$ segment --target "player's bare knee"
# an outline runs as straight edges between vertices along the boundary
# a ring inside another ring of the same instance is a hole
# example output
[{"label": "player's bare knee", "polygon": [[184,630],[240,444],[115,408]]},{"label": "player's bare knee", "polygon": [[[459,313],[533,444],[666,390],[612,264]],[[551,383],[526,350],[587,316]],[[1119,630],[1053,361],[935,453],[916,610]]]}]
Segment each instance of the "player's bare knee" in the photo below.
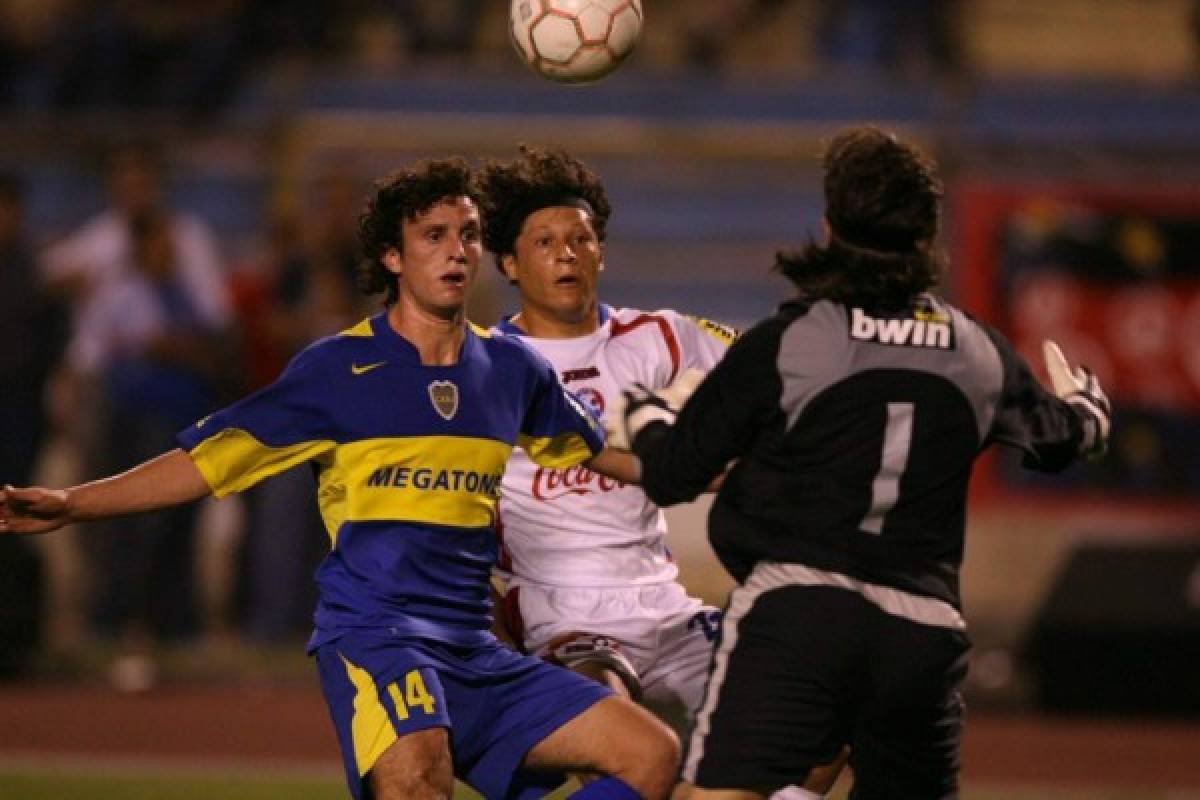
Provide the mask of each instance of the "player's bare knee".
[{"label": "player's bare knee", "polygon": [[647,797],[657,796],[664,798],[668,798],[677,779],[681,757],[681,748],[678,740],[673,732],[666,731],[664,736],[659,739],[655,752],[647,754],[647,783],[652,791],[648,791]]},{"label": "player's bare knee", "polygon": [[375,768],[371,771],[369,778],[374,800],[451,800],[453,793],[453,780],[451,774],[438,765],[431,764],[410,772]]},{"label": "player's bare knee", "polygon": [[651,718],[637,730],[637,736],[628,736],[619,754],[622,763],[618,766],[616,773],[645,798],[668,798],[675,782],[681,758],[681,747],[678,739],[670,729],[655,719]]},{"label": "player's bare knee", "polygon": [[409,746],[416,742],[398,742],[382,754],[368,775],[374,800],[450,800],[453,795],[453,770],[448,748],[437,744],[438,740],[432,739],[415,747]]}]

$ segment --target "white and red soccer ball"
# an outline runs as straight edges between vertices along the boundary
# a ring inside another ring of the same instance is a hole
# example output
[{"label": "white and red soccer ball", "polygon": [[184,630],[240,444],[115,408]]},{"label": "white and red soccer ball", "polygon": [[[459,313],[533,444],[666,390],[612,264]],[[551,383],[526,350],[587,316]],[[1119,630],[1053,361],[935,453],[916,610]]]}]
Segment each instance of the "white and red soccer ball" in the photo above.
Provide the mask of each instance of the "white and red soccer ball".
[{"label": "white and red soccer ball", "polygon": [[584,83],[598,80],[616,69],[633,49],[640,35],[644,18],[641,0],[510,0],[510,34],[515,48],[525,62],[539,75],[562,83]]}]

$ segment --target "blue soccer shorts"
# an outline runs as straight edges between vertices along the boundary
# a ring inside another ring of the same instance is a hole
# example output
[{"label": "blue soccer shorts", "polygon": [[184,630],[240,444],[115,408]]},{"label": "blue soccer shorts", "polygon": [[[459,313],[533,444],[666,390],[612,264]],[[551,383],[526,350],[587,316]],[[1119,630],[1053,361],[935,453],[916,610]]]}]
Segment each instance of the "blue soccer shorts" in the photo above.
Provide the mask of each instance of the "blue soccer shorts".
[{"label": "blue soccer shorts", "polygon": [[315,653],[322,685],[341,748],[348,783],[355,800],[369,800],[371,793],[365,777],[383,752],[402,735],[434,727],[448,729],[455,774],[489,800],[525,800],[540,797],[562,782],[566,776],[521,770],[521,763],[530,749],[568,721],[611,693],[606,687],[566,670],[514,652],[497,641],[482,647],[460,647],[430,640],[390,637],[373,634],[349,634],[320,647]]}]

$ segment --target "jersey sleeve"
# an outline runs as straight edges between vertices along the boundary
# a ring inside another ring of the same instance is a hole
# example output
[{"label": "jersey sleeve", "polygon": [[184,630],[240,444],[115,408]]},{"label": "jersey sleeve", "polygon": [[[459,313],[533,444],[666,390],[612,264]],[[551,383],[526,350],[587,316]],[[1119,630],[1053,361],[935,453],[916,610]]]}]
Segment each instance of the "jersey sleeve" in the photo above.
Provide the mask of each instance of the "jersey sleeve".
[{"label": "jersey sleeve", "polygon": [[533,387],[518,438],[518,443],[536,464],[551,468],[563,468],[579,464],[600,452],[604,445],[603,431],[599,422],[574,395],[561,384],[553,368],[545,358],[526,348],[531,364]]},{"label": "jersey sleeve", "polygon": [[1052,472],[1063,470],[1079,457],[1084,440],[1083,422],[1077,411],[1041,385],[1026,362],[1002,334],[986,325],[981,325],[999,354],[1003,371],[1003,388],[988,440],[1023,450],[1023,466],[1041,471]]},{"label": "jersey sleeve", "polygon": [[199,421],[177,435],[177,443],[189,453],[217,497],[246,489],[263,480],[301,463],[318,458],[334,449],[335,445],[326,397],[326,383],[312,353],[305,351],[296,357],[276,382],[234,404]]},{"label": "jersey sleeve", "polygon": [[653,423],[640,432],[632,447],[643,463],[642,488],[655,503],[664,506],[693,499],[707,488],[713,479],[724,471],[729,463],[747,450],[772,413],[778,414],[782,385],[776,368],[781,330],[777,322],[772,320],[755,327],[737,340],[710,372],[680,412],[674,425]]},{"label": "jersey sleeve", "polygon": [[670,312],[668,316],[680,346],[681,354],[680,372],[693,367],[708,372],[725,354],[738,337],[738,331],[728,326],[699,317]]}]

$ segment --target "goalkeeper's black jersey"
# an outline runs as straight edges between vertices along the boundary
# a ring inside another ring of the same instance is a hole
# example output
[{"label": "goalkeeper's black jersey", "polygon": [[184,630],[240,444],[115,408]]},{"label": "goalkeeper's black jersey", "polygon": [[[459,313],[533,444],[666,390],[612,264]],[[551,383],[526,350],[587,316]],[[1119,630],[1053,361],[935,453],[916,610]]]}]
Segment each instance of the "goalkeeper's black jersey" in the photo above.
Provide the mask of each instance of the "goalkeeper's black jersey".
[{"label": "goalkeeper's black jersey", "polygon": [[1024,449],[1026,466],[1048,471],[1060,470],[1077,458],[1083,433],[1080,420],[1067,404],[1042,388],[1024,361],[1000,335],[933,295],[923,295],[905,313],[883,316],[825,301],[793,301],[741,337],[691,398],[672,427],[655,423],[639,434],[634,448],[644,463],[644,489],[657,504],[667,505],[694,497],[734,459],[710,514],[710,540],[723,565],[741,582],[758,561],[792,562],[959,604],[958,573],[962,557],[966,498],[971,465],[988,443],[999,442]]}]

